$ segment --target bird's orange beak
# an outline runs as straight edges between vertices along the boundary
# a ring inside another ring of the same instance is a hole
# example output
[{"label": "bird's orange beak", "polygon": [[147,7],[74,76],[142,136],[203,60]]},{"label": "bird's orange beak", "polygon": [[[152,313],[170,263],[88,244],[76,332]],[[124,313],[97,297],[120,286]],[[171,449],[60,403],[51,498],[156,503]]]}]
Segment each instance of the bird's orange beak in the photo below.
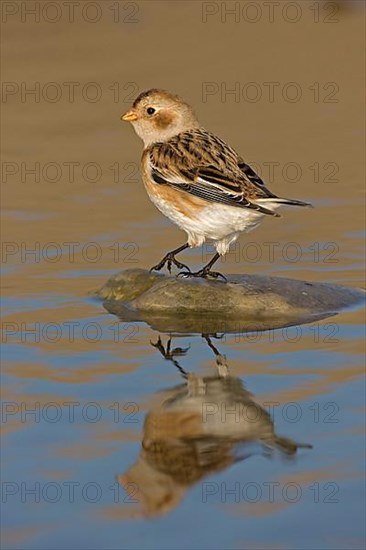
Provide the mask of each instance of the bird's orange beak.
[{"label": "bird's orange beak", "polygon": [[124,121],[131,122],[136,121],[138,117],[137,116],[136,112],[133,110],[129,110],[131,111],[128,111],[119,118]]}]

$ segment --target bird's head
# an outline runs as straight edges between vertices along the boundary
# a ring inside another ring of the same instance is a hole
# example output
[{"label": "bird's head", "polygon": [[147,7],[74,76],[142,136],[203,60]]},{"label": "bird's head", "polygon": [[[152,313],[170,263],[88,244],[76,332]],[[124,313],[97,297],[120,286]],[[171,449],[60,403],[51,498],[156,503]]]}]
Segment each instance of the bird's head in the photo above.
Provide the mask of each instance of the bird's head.
[{"label": "bird's head", "polygon": [[190,106],[177,96],[163,90],[151,89],[151,90],[141,93],[134,102],[131,109],[121,116],[121,120],[131,122],[137,134],[143,140],[145,147],[153,143],[166,141],[180,133],[199,126],[196,118]]}]

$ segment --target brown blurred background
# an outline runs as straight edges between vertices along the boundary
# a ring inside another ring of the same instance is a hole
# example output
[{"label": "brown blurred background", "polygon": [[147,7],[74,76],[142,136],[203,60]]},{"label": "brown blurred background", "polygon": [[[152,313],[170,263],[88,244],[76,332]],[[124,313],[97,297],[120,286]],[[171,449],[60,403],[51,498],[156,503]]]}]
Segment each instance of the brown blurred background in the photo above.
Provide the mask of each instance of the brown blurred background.
[{"label": "brown blurred background", "polygon": [[[226,139],[258,170],[271,188],[278,194],[312,201],[317,208],[313,211],[288,210],[282,220],[268,220],[250,237],[250,241],[296,242],[302,249],[300,263],[308,257],[310,264],[295,265],[306,277],[314,268],[314,253],[307,248],[320,242],[320,261],[332,253],[348,272],[363,220],[364,161],[364,15],[362,2],[325,3],[295,2],[266,3],[240,2],[170,2],[166,1],[106,2],[80,2],[72,9],[64,4],[4,2],[2,6],[3,121],[2,183],[5,241],[12,243],[6,249],[5,264],[18,266],[28,259],[16,245],[22,242],[25,250],[40,246],[40,256],[50,257],[49,241],[55,243],[55,254],[66,242],[78,242],[72,264],[68,253],[57,262],[30,262],[25,280],[22,269],[12,273],[6,285],[26,292],[48,285],[55,291],[56,279],[50,280],[61,268],[112,269],[116,268],[115,243],[137,243],[119,254],[122,268],[129,253],[139,262],[132,266],[148,267],[161,257],[162,252],[183,242],[185,235],[163,218],[147,199],[137,171],[142,145],[129,125],[120,122],[119,117],[140,91],[157,86],[179,94],[194,106],[202,124]],[[283,259],[283,249],[277,249],[276,269],[293,269],[294,265]],[[76,291],[85,292],[85,280],[76,277],[66,282]],[[245,270],[260,271],[262,261],[269,262],[269,253],[264,250],[260,263],[247,263]],[[243,267],[235,255],[228,257],[231,271],[242,271]],[[82,251],[83,244],[97,241],[101,247]],[[324,251],[324,243],[337,243]],[[288,255],[297,257],[295,248]],[[203,260],[198,251],[196,261]]]}]

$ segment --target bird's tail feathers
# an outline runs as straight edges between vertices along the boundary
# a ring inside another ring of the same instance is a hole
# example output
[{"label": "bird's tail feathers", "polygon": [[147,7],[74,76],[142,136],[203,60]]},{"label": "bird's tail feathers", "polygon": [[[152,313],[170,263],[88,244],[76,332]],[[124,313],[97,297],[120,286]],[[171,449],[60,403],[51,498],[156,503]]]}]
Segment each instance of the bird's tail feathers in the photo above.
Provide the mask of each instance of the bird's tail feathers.
[{"label": "bird's tail feathers", "polygon": [[265,203],[266,201],[274,203],[287,205],[291,206],[295,206],[308,207],[313,208],[313,205],[309,203],[302,201],[294,199],[283,198],[279,197],[273,197],[269,198],[261,199],[261,202]]},{"label": "bird's tail feathers", "polygon": [[297,443],[289,438],[278,436],[274,436],[274,443],[275,447],[284,453],[288,455],[294,455],[299,448],[306,448],[311,449],[313,445],[308,444]]}]

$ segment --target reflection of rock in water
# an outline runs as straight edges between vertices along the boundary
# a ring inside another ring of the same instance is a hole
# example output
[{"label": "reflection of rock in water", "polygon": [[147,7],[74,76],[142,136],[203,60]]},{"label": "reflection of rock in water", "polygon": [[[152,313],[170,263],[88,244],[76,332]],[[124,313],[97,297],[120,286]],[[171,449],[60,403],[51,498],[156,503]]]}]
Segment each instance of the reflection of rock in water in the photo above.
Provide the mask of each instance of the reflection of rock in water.
[{"label": "reflection of rock in water", "polygon": [[[160,340],[154,345],[180,369],[186,379],[186,383],[171,389],[164,397],[163,401],[149,412],[145,420],[141,452],[137,461],[119,480],[123,486],[133,483],[137,489],[135,496],[141,503],[144,514],[153,516],[168,512],[178,504],[188,487],[208,474],[222,470],[237,462],[259,453],[269,454],[276,449],[287,455],[294,455],[299,447],[308,445],[299,445],[287,438],[276,436],[270,414],[255,402],[252,395],[247,391],[240,379],[229,375],[225,359],[216,349],[208,338],[209,344],[215,352],[218,371],[217,376],[201,377],[185,373],[175,359],[175,351],[165,350]],[[186,350],[177,349],[177,354],[182,355]]]}]

